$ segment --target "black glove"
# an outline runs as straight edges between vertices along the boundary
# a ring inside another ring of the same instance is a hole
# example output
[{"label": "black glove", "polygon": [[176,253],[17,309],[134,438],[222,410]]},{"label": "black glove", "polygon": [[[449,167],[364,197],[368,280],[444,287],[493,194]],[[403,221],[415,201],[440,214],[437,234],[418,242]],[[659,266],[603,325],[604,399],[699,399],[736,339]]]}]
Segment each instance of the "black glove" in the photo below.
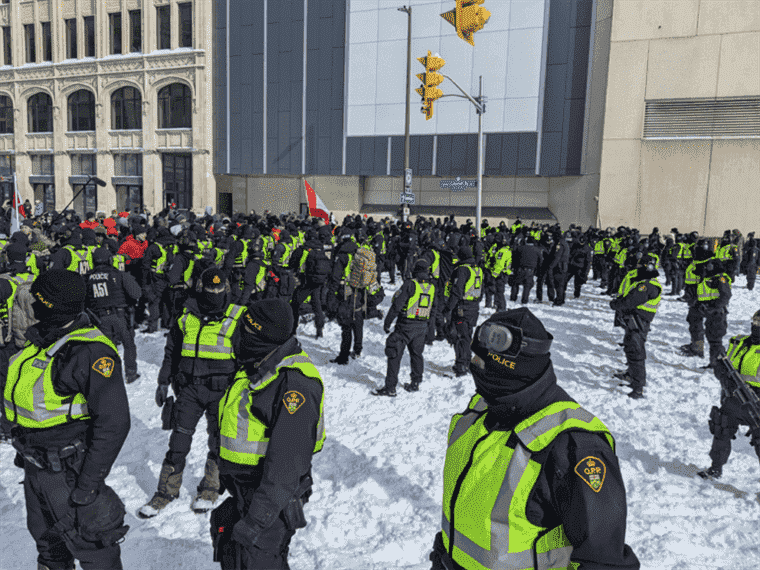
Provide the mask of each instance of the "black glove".
[{"label": "black glove", "polygon": [[387,322],[385,322],[383,328],[384,332],[387,334],[389,334],[391,330],[391,324]]},{"label": "black glove", "polygon": [[94,489],[90,491],[85,491],[77,487],[71,493],[69,499],[71,503],[75,506],[86,506],[92,504],[98,496],[98,491]]},{"label": "black glove", "polygon": [[169,385],[167,384],[159,384],[156,391],[155,400],[158,407],[163,407],[164,404],[167,398]]},{"label": "black glove", "polygon": [[232,532],[232,539],[239,544],[249,548],[255,546],[264,530],[261,526],[249,523],[246,519],[242,519],[235,523]]}]

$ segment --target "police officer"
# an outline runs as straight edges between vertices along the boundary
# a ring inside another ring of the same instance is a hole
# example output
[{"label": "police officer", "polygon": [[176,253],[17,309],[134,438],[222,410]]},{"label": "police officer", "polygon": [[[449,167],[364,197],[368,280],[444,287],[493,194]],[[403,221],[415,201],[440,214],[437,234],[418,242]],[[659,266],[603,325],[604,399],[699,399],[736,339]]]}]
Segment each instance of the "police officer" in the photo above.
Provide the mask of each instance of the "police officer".
[{"label": "police officer", "polygon": [[[727,462],[731,452],[731,440],[735,438],[740,425],[749,425],[747,411],[736,396],[727,394],[725,390],[721,390],[721,407],[712,406],[708,423],[713,440],[709,455],[712,463],[709,468],[698,473],[702,478],[717,479],[722,476],[722,468]],[[760,397],[760,325],[760,310],[752,316],[750,335],[736,335],[730,339],[727,357],[749,387]],[[747,435],[751,435],[751,444],[760,459],[760,430],[753,430]],[[725,381],[723,376],[727,372],[717,365],[714,369],[716,376],[721,382]]]},{"label": "police officer", "polygon": [[217,462],[219,449],[218,428],[218,405],[235,372],[235,352],[233,348],[240,318],[245,308],[229,303],[230,287],[222,270],[214,267],[205,270],[200,276],[193,296],[186,302],[184,310],[167,336],[164,360],[158,376],[156,403],[160,408],[165,403],[170,382],[177,398],[173,408],[171,437],[159,478],[157,491],[149,502],[140,509],[138,514],[143,518],[151,518],[179,496],[185,464],[197,423],[204,414],[207,421],[208,451],[204,474],[191,507],[195,512],[205,512],[210,509],[220,493]]},{"label": "police officer", "polygon": [[507,237],[505,233],[499,231],[494,238],[494,243],[489,251],[485,265],[486,289],[486,308],[490,307],[492,298],[496,311],[502,311],[506,309],[505,290],[506,281],[508,277],[512,272],[511,266],[512,258],[512,254],[507,242]]},{"label": "police officer", "polygon": [[[419,259],[413,267],[413,278],[406,280],[399,290],[394,294],[391,306],[384,322],[384,331],[389,335],[386,341],[385,353],[388,358],[385,383],[384,387],[373,391],[372,395],[395,397],[400,365],[405,346],[409,350],[411,365],[411,381],[403,386],[409,392],[418,391],[424,371],[423,353],[429,320],[433,314],[436,287],[431,281],[428,262],[424,259]],[[398,317],[394,331],[390,334],[391,324]]]},{"label": "police officer", "polygon": [[704,354],[704,333],[703,322],[704,316],[702,306],[698,301],[698,287],[704,273],[701,268],[712,256],[708,240],[704,239],[698,241],[693,253],[692,261],[686,269],[684,283],[684,300],[689,306],[686,319],[689,325],[690,343],[680,347],[681,354],[685,356],[696,356],[702,358]]},{"label": "police officer", "polygon": [[315,231],[309,230],[306,235],[306,243],[298,250],[301,260],[298,264],[303,268],[302,277],[302,282],[293,294],[292,305],[294,320],[294,328],[292,332],[295,336],[297,328],[300,308],[306,299],[310,297],[310,302],[315,318],[316,338],[321,338],[325,322],[321,299],[322,295],[322,288],[329,278],[332,268],[332,264],[325,254],[322,242],[318,238]]},{"label": "police officer", "polygon": [[98,328],[115,344],[123,343],[126,380],[128,384],[137,380],[140,376],[137,371],[136,352],[134,337],[134,329],[129,325],[125,311],[128,305],[135,305],[140,299],[142,291],[138,283],[130,274],[120,271],[113,266],[111,254],[107,248],[96,248],[92,255],[94,267],[86,276],[87,292],[86,307],[92,311],[97,318]]},{"label": "police officer", "polygon": [[634,278],[630,279],[621,295],[610,302],[610,307],[620,314],[625,329],[624,350],[627,361],[627,369],[615,375],[624,381],[622,385],[629,384],[632,389],[628,396],[635,400],[643,397],[643,388],[646,383],[646,371],[645,366],[646,354],[645,345],[648,333],[661,299],[662,288],[657,279],[659,273],[651,256],[645,255],[639,260]]},{"label": "police officer", "polygon": [[581,294],[581,287],[587,282],[589,270],[591,268],[593,251],[591,247],[588,243],[587,235],[580,235],[571,247],[570,253],[569,270],[567,280],[563,287],[567,287],[571,278],[574,278],[573,298],[579,298]]},{"label": "police officer", "polygon": [[291,309],[284,299],[269,299],[251,304],[241,321],[241,332],[235,348],[242,365],[219,405],[220,455],[220,470],[222,482],[231,496],[211,514],[211,529],[216,547],[216,559],[224,570],[251,569],[285,570],[289,567],[287,561],[290,542],[296,530],[307,526],[302,507],[311,494],[311,466],[313,454],[321,450],[325,440],[323,411],[324,387],[320,374],[295,337],[291,335],[293,320]]},{"label": "police officer", "polygon": [[747,281],[747,290],[754,290],[755,281],[757,276],[758,264],[760,260],[760,250],[757,246],[757,241],[753,236],[747,240],[746,252],[743,257],[743,260],[746,265],[745,266]]},{"label": "police officer", "polygon": [[456,337],[453,343],[455,351],[455,363],[453,367],[456,377],[467,375],[467,366],[470,359],[470,345],[472,338],[472,332],[477,322],[483,285],[483,270],[476,265],[472,251],[469,246],[462,246],[458,252],[459,263],[455,266],[451,281],[450,292],[445,311],[447,324],[455,329]]},{"label": "police officer", "polygon": [[170,318],[167,310],[161,306],[166,304],[165,292],[167,287],[166,274],[173,260],[173,245],[175,240],[167,228],[161,226],[156,233],[156,238],[152,239],[141,260],[143,281],[142,286],[145,296],[149,313],[147,327],[144,332],[149,334],[157,331],[160,317],[163,324],[168,324]]},{"label": "police officer", "polygon": [[580,406],[558,385],[549,354],[552,336],[526,307],[495,314],[475,331],[472,348],[474,353],[470,368],[477,392],[465,410],[452,418],[444,468],[442,530],[436,535],[431,559],[433,570],[471,570],[497,567],[504,568],[622,568],[636,570],[641,566],[625,540],[626,516],[625,487],[616,456],[614,439],[602,421]]},{"label": "police officer", "polygon": [[53,268],[37,278],[31,288],[35,316],[40,322],[27,330],[28,345],[11,359],[4,393],[6,417],[13,423],[13,444],[18,452],[15,464],[23,467],[27,525],[37,545],[39,570],[73,570],[76,558],[84,570],[122,569],[119,542],[129,529],[124,524],[124,505],[114,491],[104,482],[127,436],[130,426],[129,405],[121,375],[121,363],[115,346],[102,332],[92,326],[84,311],[86,287],[81,276],[71,271]]},{"label": "police officer", "polygon": [[731,290],[732,282],[731,277],[725,272],[723,260],[712,259],[703,265],[704,277],[697,289],[697,299],[703,312],[705,319],[704,325],[705,335],[709,348],[709,363],[705,368],[714,368],[718,358],[724,350],[722,340],[727,331],[727,323],[728,305],[732,294]]},{"label": "police officer", "polygon": [[49,269],[63,269],[85,275],[90,271],[90,265],[88,259],[88,250],[82,245],[81,229],[75,226],[72,228],[67,228],[62,237],[62,247],[50,257]]},{"label": "police officer", "polygon": [[347,365],[350,356],[359,357],[363,348],[364,306],[364,301],[367,291],[361,288],[355,289],[348,284],[353,258],[358,249],[352,238],[353,234],[352,230],[344,229],[341,235],[341,243],[334,253],[333,268],[329,286],[328,305],[334,307],[338,323],[341,327],[341,342],[339,354],[331,362],[341,365]]},{"label": "police officer", "polygon": [[513,303],[517,301],[520,285],[524,286],[523,287],[520,303],[525,304],[529,301],[530,291],[534,284],[534,276],[537,269],[541,264],[543,259],[543,251],[536,245],[533,237],[529,237],[527,243],[522,243],[522,236],[516,240],[516,246],[513,258],[513,265],[515,268],[515,272],[512,276],[510,299]]}]

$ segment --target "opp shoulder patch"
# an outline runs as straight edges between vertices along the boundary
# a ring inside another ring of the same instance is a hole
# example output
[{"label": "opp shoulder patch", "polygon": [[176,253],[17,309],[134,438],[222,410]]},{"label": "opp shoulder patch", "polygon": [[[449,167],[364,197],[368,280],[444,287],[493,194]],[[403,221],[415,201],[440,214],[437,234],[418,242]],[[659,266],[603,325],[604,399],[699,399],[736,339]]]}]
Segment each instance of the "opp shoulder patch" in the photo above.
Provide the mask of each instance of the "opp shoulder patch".
[{"label": "opp shoulder patch", "polygon": [[110,378],[114,371],[115,363],[113,359],[109,357],[102,357],[96,360],[92,366],[92,369],[107,378]]},{"label": "opp shoulder patch", "polygon": [[305,400],[304,396],[298,391],[291,390],[284,394],[283,402],[289,414],[294,414],[303,404]]},{"label": "opp shoulder patch", "polygon": [[640,291],[646,291],[646,286],[647,285],[643,284],[638,287],[639,292]]},{"label": "opp shoulder patch", "polygon": [[593,456],[588,456],[579,462],[575,467],[574,472],[585,482],[590,486],[593,491],[597,493],[601,491],[605,479],[606,471],[606,466],[601,460]]},{"label": "opp shoulder patch", "polygon": [[727,282],[726,281],[725,277],[721,277],[720,280],[723,283]]}]

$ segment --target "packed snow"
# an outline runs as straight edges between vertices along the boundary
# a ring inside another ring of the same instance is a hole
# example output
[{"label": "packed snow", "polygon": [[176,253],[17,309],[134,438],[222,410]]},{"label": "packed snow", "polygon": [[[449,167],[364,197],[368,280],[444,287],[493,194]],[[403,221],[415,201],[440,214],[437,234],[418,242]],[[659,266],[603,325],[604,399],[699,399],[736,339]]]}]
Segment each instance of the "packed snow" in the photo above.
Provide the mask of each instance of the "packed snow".
[{"label": "packed snow", "polygon": [[[689,341],[685,304],[665,295],[649,335],[645,399],[632,401],[610,374],[625,365],[621,329],[614,327],[608,299],[594,283],[588,283],[580,299],[569,298],[564,307],[530,303],[530,307],[554,336],[552,359],[561,386],[582,405],[602,419],[614,434],[628,498],[627,540],[646,570],[740,570],[760,567],[760,545],[755,537],[760,524],[760,465],[742,428],[720,482],[709,483],[696,476],[696,470],[709,465],[710,434],[707,423],[710,407],[719,403],[719,384],[711,372],[699,369],[708,361],[680,356],[676,347]],[[453,349],[443,341],[425,349],[425,374],[419,393],[409,393],[400,388],[396,399],[373,397],[369,390],[384,384],[386,361],[381,321],[366,321],[363,356],[345,366],[328,363],[337,353],[341,329],[333,322],[326,324],[323,339],[314,340],[315,328],[311,322],[299,326],[299,338],[324,377],[327,442],[313,460],[314,492],[306,508],[308,527],[297,532],[291,545],[290,565],[293,570],[427,570],[434,536],[440,527],[443,465],[450,417],[465,408],[475,388],[471,377],[453,378]],[[121,548],[125,569],[158,570],[219,568],[213,561],[208,516],[195,514],[188,507],[203,472],[206,453],[205,419],[201,419],[188,460],[181,496],[154,519],[136,519],[136,510],[152,497],[170,433],[161,430],[160,411],[154,403],[156,379],[163,356],[164,333],[137,334],[138,362],[142,377],[128,388],[133,428],[107,480],[125,502],[130,530]],[[21,470],[13,466],[14,451],[10,445],[0,445],[0,570],[35,568],[36,549],[26,526]],[[758,308],[743,276],[738,278],[733,290],[725,345],[732,334],[748,334],[750,317]],[[409,379],[409,360],[405,354],[399,378],[400,385]],[[382,307],[387,312],[394,287],[384,277],[387,295]],[[493,311],[481,309],[481,323]]]}]

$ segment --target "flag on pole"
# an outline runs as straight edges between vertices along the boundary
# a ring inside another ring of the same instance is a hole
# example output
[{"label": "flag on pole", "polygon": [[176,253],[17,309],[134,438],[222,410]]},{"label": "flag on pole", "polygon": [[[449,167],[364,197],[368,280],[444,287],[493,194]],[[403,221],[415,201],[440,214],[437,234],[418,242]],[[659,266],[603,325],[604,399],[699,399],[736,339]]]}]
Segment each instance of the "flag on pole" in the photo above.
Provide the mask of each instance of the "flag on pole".
[{"label": "flag on pole", "polygon": [[330,212],[313,188],[309,184],[306,180],[304,180],[306,191],[309,211],[309,215],[315,217],[320,217],[324,219],[327,224],[330,220]]},{"label": "flag on pole", "polygon": [[15,175],[15,171],[13,176],[14,184],[14,190],[13,209],[11,213],[11,234],[20,231],[20,213],[19,208],[23,208],[23,203],[19,194],[17,186],[16,173]]}]

